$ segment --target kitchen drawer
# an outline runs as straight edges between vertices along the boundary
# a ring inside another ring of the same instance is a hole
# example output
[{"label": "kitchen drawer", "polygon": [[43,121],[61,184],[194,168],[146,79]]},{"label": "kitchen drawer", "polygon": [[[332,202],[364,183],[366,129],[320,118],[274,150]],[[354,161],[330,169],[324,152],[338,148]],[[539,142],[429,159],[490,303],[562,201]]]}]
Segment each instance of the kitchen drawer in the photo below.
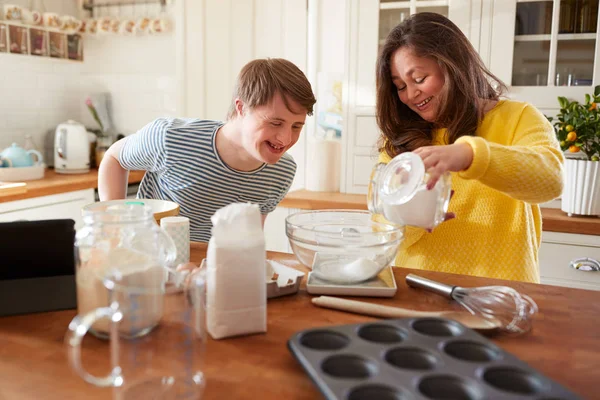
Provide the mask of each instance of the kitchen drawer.
[{"label": "kitchen drawer", "polygon": [[569,265],[571,261],[578,258],[587,257],[600,260],[600,237],[592,235],[581,235],[550,232],[543,232],[543,236],[539,254],[541,282],[547,284],[593,290],[600,290],[600,272],[593,272],[573,269]]}]

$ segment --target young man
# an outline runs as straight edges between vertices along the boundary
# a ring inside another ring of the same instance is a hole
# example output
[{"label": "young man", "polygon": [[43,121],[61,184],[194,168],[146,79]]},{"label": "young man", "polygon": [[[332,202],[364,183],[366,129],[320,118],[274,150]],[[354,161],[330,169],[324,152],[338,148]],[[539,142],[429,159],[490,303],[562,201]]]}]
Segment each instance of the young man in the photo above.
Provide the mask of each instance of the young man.
[{"label": "young man", "polygon": [[113,144],[107,152],[100,165],[98,183],[99,193],[101,201],[125,198],[128,170],[146,170],[137,197],[170,200],[180,205],[180,215],[190,218],[190,240],[207,242],[211,235],[211,217],[218,209],[235,202],[251,202],[259,205],[264,221],[268,213],[272,211],[287,193],[295,175],[296,165],[293,158],[285,152],[297,142],[307,115],[311,115],[316,100],[306,76],[292,63],[283,59],[257,59],[245,65],[238,76],[231,105],[226,122],[196,119],[180,119],[160,118],[152,122],[136,133]]}]

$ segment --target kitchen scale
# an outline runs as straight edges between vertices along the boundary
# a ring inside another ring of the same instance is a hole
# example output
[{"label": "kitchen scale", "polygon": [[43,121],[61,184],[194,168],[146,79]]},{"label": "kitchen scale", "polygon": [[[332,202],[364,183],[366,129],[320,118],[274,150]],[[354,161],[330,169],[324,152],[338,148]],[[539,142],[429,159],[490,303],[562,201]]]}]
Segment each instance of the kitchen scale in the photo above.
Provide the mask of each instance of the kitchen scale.
[{"label": "kitchen scale", "polygon": [[307,284],[307,290],[308,294],[321,295],[364,296],[369,297],[393,297],[397,291],[397,287],[392,268],[392,266],[388,266],[381,271],[373,278],[359,282],[347,283],[342,283],[334,282],[324,279],[319,274],[320,265],[329,261],[327,256],[323,256],[316,252],[312,266],[312,271],[308,273]]}]

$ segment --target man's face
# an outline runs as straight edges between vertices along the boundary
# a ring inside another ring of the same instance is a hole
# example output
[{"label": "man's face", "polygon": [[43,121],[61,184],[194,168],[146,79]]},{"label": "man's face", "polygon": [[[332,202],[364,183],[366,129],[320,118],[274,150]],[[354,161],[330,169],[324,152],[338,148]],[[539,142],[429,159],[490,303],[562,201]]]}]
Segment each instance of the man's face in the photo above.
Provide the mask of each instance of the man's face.
[{"label": "man's face", "polygon": [[[277,92],[269,104],[249,109],[245,107],[241,116],[242,144],[245,150],[254,158],[264,163],[272,164],[277,163],[283,154],[297,142],[306,119],[306,109],[289,97],[287,99],[291,110],[286,106],[281,95]],[[240,113],[241,101],[238,110],[238,116]]]}]

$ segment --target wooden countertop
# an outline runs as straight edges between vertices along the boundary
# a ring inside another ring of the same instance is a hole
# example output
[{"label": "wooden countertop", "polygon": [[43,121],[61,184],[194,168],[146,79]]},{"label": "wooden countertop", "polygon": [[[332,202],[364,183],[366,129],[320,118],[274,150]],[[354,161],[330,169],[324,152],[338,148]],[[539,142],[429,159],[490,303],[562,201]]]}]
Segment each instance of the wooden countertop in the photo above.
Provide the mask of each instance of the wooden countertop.
[{"label": "wooden countertop", "polygon": [[[394,298],[388,299],[361,298],[360,300],[422,310],[443,310],[455,307],[447,300],[437,295],[406,287],[405,275],[411,272],[450,284],[459,284],[466,287],[499,284],[511,286],[523,293],[530,295],[538,304],[539,312],[532,331],[525,335],[516,337],[499,335],[491,338],[498,346],[515,355],[545,375],[585,398],[598,398],[597,384],[600,374],[598,369],[600,326],[597,321],[600,310],[597,292],[544,285],[505,281],[433,272],[417,271],[401,268],[393,268],[399,289]],[[268,300],[268,332],[264,334],[208,341],[205,363],[207,386],[204,399],[311,399],[321,398],[316,388],[288,350],[285,342],[296,332],[310,328],[375,321],[374,318],[315,307],[303,286],[297,295]],[[2,379],[0,398],[25,400],[102,399],[110,398],[110,390],[96,388],[79,379],[68,367],[63,339],[70,321],[76,315],[74,310],[62,311],[0,318],[0,375]],[[93,338],[86,338],[82,354],[84,366],[95,373],[108,373],[109,349],[106,342]],[[286,264],[307,271],[290,254],[270,253],[268,258],[284,260]],[[206,256],[206,245],[193,243],[191,247],[191,260],[197,262]]]},{"label": "wooden countertop", "polygon": [[[367,204],[366,195],[323,192],[314,192],[306,190],[298,190],[289,193],[279,205],[282,207],[314,210],[317,209],[354,209],[367,210]],[[546,208],[542,208],[543,229],[545,231],[594,235],[600,235],[600,218],[596,217],[582,217],[576,216],[570,217],[560,209]]]},{"label": "wooden countertop", "polygon": [[[57,174],[54,169],[46,169],[44,179],[29,181],[25,182],[27,191],[19,194],[0,196],[0,203],[50,195],[93,188],[97,188],[98,170],[93,168],[89,173],[81,174]],[[130,171],[129,176],[129,183],[136,183],[141,181],[146,171]]]}]

